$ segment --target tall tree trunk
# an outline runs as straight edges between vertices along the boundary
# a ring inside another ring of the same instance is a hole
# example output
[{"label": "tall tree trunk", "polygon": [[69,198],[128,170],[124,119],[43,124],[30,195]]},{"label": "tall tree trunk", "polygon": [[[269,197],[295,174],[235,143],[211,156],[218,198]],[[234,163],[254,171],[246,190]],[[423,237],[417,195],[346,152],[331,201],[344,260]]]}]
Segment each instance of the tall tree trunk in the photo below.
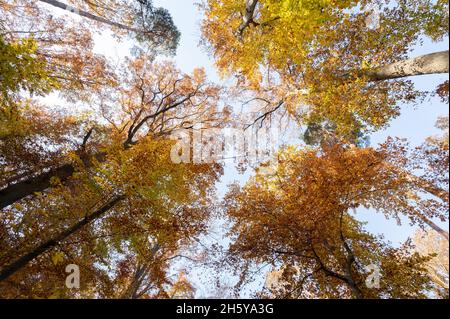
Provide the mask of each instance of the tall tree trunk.
[{"label": "tall tree trunk", "polygon": [[343,218],[346,211],[342,211],[340,215],[339,227],[340,233],[340,237],[347,255],[346,258],[345,272],[346,274],[347,282],[352,292],[354,298],[359,299],[363,299],[364,297],[362,292],[359,288],[354,278],[353,273],[353,264],[355,263],[356,259],[353,251],[346,241],[343,230]]},{"label": "tall tree trunk", "polygon": [[416,210],[415,215],[431,228],[434,230],[444,238],[448,241],[449,241],[449,233],[440,227],[431,220],[419,212],[418,213]]},{"label": "tall tree trunk", "polygon": [[415,176],[415,175],[404,172],[406,176],[406,178],[423,190],[436,197],[440,199],[444,202],[448,202],[449,200],[449,194],[448,190],[442,189],[433,185],[433,184],[429,182],[422,178]]},{"label": "tall tree trunk", "polygon": [[125,291],[120,298],[121,299],[137,299],[137,297],[138,291],[146,274],[147,269],[147,265],[142,264],[138,263],[136,267],[136,269],[129,285]]},{"label": "tall tree trunk", "polygon": [[75,168],[73,164],[66,164],[61,166],[44,173],[42,173],[36,176],[19,182],[0,190],[0,210],[28,196],[32,195],[37,192],[41,192],[50,187],[51,185],[51,177],[57,177],[61,182],[65,182],[75,172]]},{"label": "tall tree trunk", "polygon": [[[431,183],[422,178],[416,176],[391,164],[386,164],[386,167],[394,172],[399,175],[399,178],[403,178],[412,183],[413,187],[417,187],[426,192],[430,194],[435,196],[445,202],[448,202],[449,198],[448,191],[435,186]],[[442,236],[448,241],[449,239],[449,233],[440,227],[436,224],[430,219],[418,211],[414,211],[414,215],[416,216],[431,228],[437,232]]]},{"label": "tall tree trunk", "polygon": [[121,295],[120,299],[138,299],[142,297],[149,289],[152,283],[144,283],[151,265],[156,254],[161,247],[157,242],[152,248],[150,252],[150,256],[146,257],[146,261],[143,263],[138,263],[132,279],[129,285],[122,295]]},{"label": "tall tree trunk", "polygon": [[[38,192],[42,192],[51,186],[51,181],[52,177],[56,177],[64,184],[74,173],[76,169],[75,165],[72,163],[66,163],[47,171],[8,186],[0,190],[0,210],[28,196],[30,196]],[[93,163],[92,158],[100,162],[106,161],[106,152],[100,152],[90,155],[78,152],[83,163],[86,168],[91,167]]]},{"label": "tall tree trunk", "polygon": [[[449,198],[448,191],[437,187],[433,185],[427,181],[421,178],[407,172],[401,170],[400,174],[404,176],[407,180],[411,181],[414,185],[419,187],[424,191],[439,198],[444,202],[448,202]],[[440,227],[436,224],[430,219],[421,213],[415,210],[414,214],[426,224],[438,233],[448,241],[449,241],[449,233]]]},{"label": "tall tree trunk", "polygon": [[363,71],[360,74],[368,77],[370,81],[378,81],[402,78],[412,76],[432,74],[449,73],[449,50],[445,51],[428,54],[413,58],[397,62],[374,69],[373,70]]},{"label": "tall tree trunk", "polygon": [[373,69],[363,70],[355,70],[338,75],[339,78],[344,79],[353,80],[356,76],[361,77],[366,77],[371,82],[396,79],[412,76],[449,73],[449,51],[436,52],[413,58],[400,61]]},{"label": "tall tree trunk", "polygon": [[41,244],[28,253],[24,255],[12,263],[2,268],[0,272],[0,282],[5,280],[24,267],[31,261],[45,252],[54,247],[85,226],[104,215],[107,212],[116,205],[116,204],[125,199],[125,195],[117,195],[110,200],[100,208],[89,215],[71,227],[64,231],[47,241]]},{"label": "tall tree trunk", "polygon": [[132,32],[139,33],[147,32],[148,31],[141,30],[119,23],[115,22],[99,16],[94,15],[86,11],[80,10],[79,9],[66,4],[56,0],[38,0],[51,5],[55,7],[75,13],[83,17],[87,18],[91,20],[105,24]]}]

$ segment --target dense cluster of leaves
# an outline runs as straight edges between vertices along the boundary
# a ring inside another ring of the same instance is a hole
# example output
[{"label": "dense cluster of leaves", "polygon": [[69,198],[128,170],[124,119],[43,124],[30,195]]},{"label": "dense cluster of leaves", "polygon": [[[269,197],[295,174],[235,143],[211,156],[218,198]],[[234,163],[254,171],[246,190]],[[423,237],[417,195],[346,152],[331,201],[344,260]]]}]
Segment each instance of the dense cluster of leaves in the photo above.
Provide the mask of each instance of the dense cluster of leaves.
[{"label": "dense cluster of leaves", "polygon": [[[408,245],[394,250],[381,240],[367,233],[361,224],[355,220],[351,213],[360,207],[373,208],[389,216],[407,215],[414,222],[424,225],[427,219],[438,215],[444,220],[448,220],[448,202],[432,202],[420,196],[420,187],[398,171],[398,166],[393,167],[389,162],[398,155],[385,148],[378,150],[370,148],[349,148],[339,144],[318,149],[304,149],[286,148],[279,153],[276,165],[262,166],[253,179],[242,189],[236,188],[229,193],[226,202],[227,212],[234,222],[231,233],[235,238],[230,251],[230,262],[235,263],[266,263],[283,269],[282,278],[285,282],[276,295],[293,298],[310,296],[328,298],[348,297],[387,298],[426,297],[423,293],[429,283],[422,271],[428,256],[423,259],[412,253]],[[376,289],[367,289],[365,282],[368,275],[365,266],[379,265],[382,270],[381,286]],[[448,196],[447,187],[442,190]],[[418,211],[422,206],[424,211]]]},{"label": "dense cluster of leaves", "polygon": [[[387,5],[388,1],[337,1],[333,0],[315,1],[291,0],[280,1],[264,0],[247,1],[233,0],[206,0],[202,5],[205,15],[202,29],[206,44],[214,56],[217,65],[224,75],[233,75],[237,77],[240,85],[247,85],[273,101],[271,108],[282,100],[286,109],[303,125],[318,124],[330,121],[336,128],[336,132],[348,139],[361,132],[367,132],[385,127],[391,119],[399,115],[399,101],[409,102],[419,97],[420,93],[414,90],[410,82],[404,79],[398,79],[393,82],[374,79],[371,75],[371,71],[405,58],[409,49],[424,35],[436,40],[448,35],[448,1],[400,1],[393,5]],[[371,27],[370,20],[379,18],[379,25]]]}]

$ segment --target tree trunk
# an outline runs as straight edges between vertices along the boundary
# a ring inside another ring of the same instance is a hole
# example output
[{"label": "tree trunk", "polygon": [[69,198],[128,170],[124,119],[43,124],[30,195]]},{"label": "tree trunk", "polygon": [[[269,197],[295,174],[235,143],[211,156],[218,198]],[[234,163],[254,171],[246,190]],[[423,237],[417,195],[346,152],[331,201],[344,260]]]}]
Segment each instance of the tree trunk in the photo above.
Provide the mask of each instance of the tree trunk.
[{"label": "tree trunk", "polygon": [[[402,170],[390,164],[387,164],[387,168],[397,173],[401,177],[399,178],[404,178],[415,186],[430,194],[435,196],[445,202],[448,202],[449,198],[448,191],[437,187],[430,183],[424,179],[416,176],[404,170]],[[431,220],[424,215],[418,211],[414,211],[414,215],[415,215],[426,224],[442,236],[448,241],[449,239],[449,233],[440,227]]]},{"label": "tree trunk", "polygon": [[38,0],[40,1],[61,9],[70,11],[88,19],[115,27],[129,31],[137,33],[143,33],[144,31],[119,23],[109,20],[99,16],[94,15],[86,11],[80,10],[76,8],[56,0]]},{"label": "tree trunk", "polygon": [[238,32],[241,37],[245,29],[253,23],[255,23],[254,20],[254,16],[257,4],[258,4],[258,0],[246,0],[246,6],[245,13],[243,16],[243,21],[241,25],[239,26],[238,31]]},{"label": "tree trunk", "polygon": [[362,291],[358,287],[353,275],[353,264],[355,263],[356,259],[353,251],[346,241],[343,231],[342,226],[343,219],[345,211],[342,211],[340,215],[339,228],[340,233],[340,237],[347,255],[346,257],[345,274],[346,272],[347,283],[349,286],[355,299],[364,299]]},{"label": "tree trunk", "polygon": [[[38,192],[42,192],[51,186],[51,181],[52,177],[56,177],[64,184],[75,172],[75,165],[72,163],[67,163],[35,176],[26,179],[6,187],[0,190],[0,210],[28,196],[30,196]],[[102,162],[106,159],[106,152],[98,152],[100,153],[93,154],[91,159],[90,155],[79,153],[81,159],[86,168],[92,167],[92,158],[95,158],[97,161]]]},{"label": "tree trunk", "polygon": [[57,177],[61,182],[65,182],[75,171],[75,167],[71,164],[66,164],[39,175],[22,181],[9,186],[1,190],[0,191],[0,210],[28,196],[32,195],[37,192],[41,192],[50,187],[51,185],[51,177]]},{"label": "tree trunk", "polygon": [[41,244],[30,252],[24,255],[15,261],[13,263],[2,268],[0,272],[0,282],[7,279],[15,273],[27,265],[31,261],[45,252],[54,247],[82,228],[87,225],[91,222],[101,217],[118,203],[126,198],[124,195],[119,195],[114,197],[110,201],[94,212],[87,216],[83,219],[68,229],[62,232],[51,239]]},{"label": "tree trunk", "polygon": [[431,220],[422,214],[418,212],[415,212],[415,215],[419,218],[426,224],[431,228],[434,230],[448,241],[449,241],[449,233],[440,227]]},{"label": "tree trunk", "polygon": [[426,192],[440,199],[444,202],[448,202],[449,200],[449,193],[447,190],[437,187],[425,180],[412,174],[406,173],[405,171],[406,178],[412,182],[420,188]]},{"label": "tree trunk", "polygon": [[150,252],[150,256],[145,259],[147,260],[143,263],[138,263],[131,282],[125,291],[121,296],[120,299],[138,299],[142,297],[146,293],[150,287],[151,283],[145,283],[144,287],[143,283],[148,273],[150,267],[156,254],[161,247],[157,242],[152,248]]},{"label": "tree trunk", "polygon": [[412,76],[432,74],[449,73],[449,50],[445,51],[433,53],[397,62],[371,70],[360,72],[360,75],[368,77],[370,81],[380,81],[400,78]]}]

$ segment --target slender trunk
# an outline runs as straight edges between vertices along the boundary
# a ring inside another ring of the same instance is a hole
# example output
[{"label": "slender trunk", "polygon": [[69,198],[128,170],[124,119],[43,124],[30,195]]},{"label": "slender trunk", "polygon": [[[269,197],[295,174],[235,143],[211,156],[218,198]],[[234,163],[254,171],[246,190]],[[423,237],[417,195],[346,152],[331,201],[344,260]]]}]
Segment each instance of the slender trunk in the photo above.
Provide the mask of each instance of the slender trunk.
[{"label": "slender trunk", "polygon": [[362,71],[360,75],[363,75],[368,77],[370,81],[380,81],[400,78],[412,76],[432,74],[449,73],[449,50],[445,51],[428,54],[413,58],[397,62],[367,71]]},{"label": "slender trunk", "polygon": [[446,190],[435,186],[431,183],[427,181],[422,178],[415,176],[415,175],[404,172],[405,175],[408,180],[412,182],[420,188],[426,192],[435,196],[440,199],[444,202],[448,202],[449,200],[449,192]]},{"label": "slender trunk", "polygon": [[347,255],[346,258],[346,263],[345,268],[347,283],[351,290],[354,298],[359,299],[364,299],[363,294],[359,287],[354,279],[353,272],[353,265],[356,259],[352,249],[348,244],[345,238],[343,228],[343,219],[345,211],[342,211],[340,215],[339,227],[340,233],[340,237]]},{"label": "slender trunk", "polygon": [[124,195],[119,195],[114,197],[107,203],[100,208],[89,215],[71,227],[63,231],[59,234],[47,241],[41,244],[28,253],[24,255],[12,263],[2,268],[0,272],[0,282],[7,279],[15,273],[20,270],[24,267],[31,261],[45,252],[54,247],[93,221],[101,217],[118,203],[126,198]]},{"label": "slender trunk", "polygon": [[145,31],[119,23],[115,22],[99,16],[94,15],[86,11],[80,10],[76,8],[56,0],[38,0],[40,1],[51,5],[61,9],[70,11],[88,19],[105,24],[122,29],[133,32],[138,33],[142,33]]},{"label": "slender trunk", "polygon": [[138,264],[137,268],[133,276],[132,280],[130,284],[123,295],[122,295],[120,299],[137,299],[139,298],[139,294],[138,292],[141,287],[143,280],[144,280],[148,270],[148,264]]},{"label": "slender trunk", "polygon": [[147,283],[143,288],[143,282],[147,275],[152,262],[156,254],[161,247],[157,242],[152,248],[150,252],[150,256],[145,259],[147,259],[145,263],[138,263],[137,267],[130,284],[125,291],[121,296],[120,299],[138,299],[147,292],[151,284],[152,283]]},{"label": "slender trunk", "polygon": [[351,280],[349,280],[348,285],[350,286],[354,299],[364,299],[364,297],[361,291],[357,286],[355,282]]},{"label": "slender trunk", "polygon": [[[424,191],[435,196],[445,202],[448,202],[449,196],[448,191],[435,186],[422,178],[415,176],[415,175],[400,169],[390,164],[387,164],[387,168],[399,174],[400,178],[404,178],[408,181],[412,183],[413,185],[418,187]],[[449,233],[440,227],[431,220],[424,215],[418,211],[414,211],[414,215],[416,216],[431,228],[441,235],[448,241],[449,239]]]},{"label": "slender trunk", "polygon": [[449,241],[449,233],[440,227],[431,220],[419,212],[416,211],[415,214],[420,219],[431,228],[434,230],[448,241]]},{"label": "slender trunk", "polygon": [[[314,255],[314,259],[318,262],[319,266],[318,271],[323,271],[327,277],[328,276],[333,277],[341,281],[347,285],[350,289],[354,298],[357,299],[363,299],[364,297],[362,292],[359,288],[353,277],[352,268],[355,258],[353,254],[350,249],[351,254],[347,255],[345,269],[345,274],[341,274],[334,271],[326,266],[321,259],[314,248],[313,244],[311,244],[311,249]],[[344,247],[348,253],[349,248],[344,239]],[[343,238],[343,235],[340,236]]]}]

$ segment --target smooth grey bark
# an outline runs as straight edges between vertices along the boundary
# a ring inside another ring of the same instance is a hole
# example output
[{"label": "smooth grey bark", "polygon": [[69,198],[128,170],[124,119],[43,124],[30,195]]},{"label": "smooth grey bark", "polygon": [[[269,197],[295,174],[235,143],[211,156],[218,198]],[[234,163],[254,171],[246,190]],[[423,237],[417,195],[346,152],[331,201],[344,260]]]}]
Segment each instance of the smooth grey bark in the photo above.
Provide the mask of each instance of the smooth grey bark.
[{"label": "smooth grey bark", "polygon": [[243,33],[246,28],[250,25],[255,23],[254,20],[254,12],[258,3],[258,0],[246,0],[246,6],[245,13],[243,16],[243,21],[241,25],[239,26],[238,31],[238,32],[241,37]]},{"label": "smooth grey bark", "polygon": [[448,73],[449,71],[449,51],[436,52],[397,62],[371,70],[359,72],[359,75],[368,77],[369,81],[379,81],[395,79],[413,76]]},{"label": "smooth grey bark", "polygon": [[122,29],[133,32],[139,33],[150,32],[148,31],[141,30],[119,23],[115,22],[99,16],[97,16],[88,12],[74,7],[61,2],[56,0],[38,0],[40,1],[61,9],[69,11],[91,20],[105,24]]},{"label": "smooth grey bark", "polygon": [[431,228],[448,241],[449,241],[449,233],[440,227],[431,220],[422,214],[418,212],[415,212],[415,215]]}]

